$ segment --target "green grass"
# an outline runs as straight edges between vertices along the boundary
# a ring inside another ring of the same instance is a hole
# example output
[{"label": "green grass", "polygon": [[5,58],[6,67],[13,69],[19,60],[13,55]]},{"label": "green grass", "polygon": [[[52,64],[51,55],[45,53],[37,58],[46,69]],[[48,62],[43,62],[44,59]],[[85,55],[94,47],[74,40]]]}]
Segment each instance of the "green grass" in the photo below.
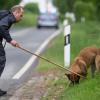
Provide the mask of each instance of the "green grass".
[{"label": "green grass", "polygon": [[[64,89],[64,90],[60,95],[58,100],[99,100],[100,96],[100,83],[99,85],[100,81],[100,75],[96,74],[94,79],[91,79],[89,76],[88,79],[81,82],[80,84],[73,87],[69,87],[68,89]],[[64,85],[65,87],[65,84],[61,84]]]},{"label": "green grass", "polygon": [[[63,58],[64,52],[64,47],[63,49],[64,43],[64,39],[63,34],[61,34],[53,40],[48,46],[47,50],[46,50],[44,55],[42,56],[45,57],[54,62],[58,64],[59,64],[63,65],[64,63],[64,56]],[[40,60],[39,66],[37,68],[38,71],[46,71],[50,69],[57,68],[56,66],[49,63],[43,60]]]},{"label": "green grass", "polygon": [[99,44],[100,46],[100,27],[99,29],[100,25],[98,22],[88,22],[86,23],[77,23],[72,25],[71,40],[71,62],[74,58],[79,52],[82,48],[90,46],[95,46],[100,47]]},{"label": "green grass", "polygon": [[36,26],[37,20],[37,15],[33,13],[28,12],[24,12],[23,18],[22,21],[21,21],[14,26],[17,27],[31,27],[34,26],[32,27]]},{"label": "green grass", "polygon": [[[96,46],[100,48],[100,24],[96,22],[90,22],[86,23],[77,23],[72,25],[71,40],[71,63],[72,61],[77,55],[82,48],[89,46]],[[70,87],[67,89],[63,89],[65,90],[63,92],[59,94],[58,98],[60,98],[57,100],[99,100],[100,96],[100,76],[97,72],[94,79],[91,79],[90,74],[88,76],[86,80],[81,81],[81,83],[80,84],[75,86],[76,87]],[[64,87],[65,88],[65,84],[62,83],[62,84]]]},{"label": "green grass", "polygon": [[[81,80],[80,84],[73,87],[74,86],[71,86],[67,88],[67,84],[66,77],[64,76],[62,71],[58,71],[57,69],[57,73],[59,74],[59,79],[57,81],[53,81],[48,94],[46,97],[43,97],[43,100],[99,100],[100,98],[100,74],[96,72],[95,77],[93,79],[90,77],[90,73],[88,74],[87,79],[83,80]],[[85,23],[76,23],[72,25],[71,40],[71,63],[73,60],[77,55],[82,48],[89,46],[96,46],[100,48],[100,24],[97,22],[89,22]],[[50,58],[55,62],[63,65],[63,42],[64,40],[63,35],[61,35],[55,39],[48,47],[45,54],[43,56]],[[51,69],[56,68],[54,66],[44,61],[45,62],[41,61],[37,69],[41,72],[42,71],[47,71]]]},{"label": "green grass", "polygon": [[79,85],[71,86],[67,88],[67,84],[68,84],[65,78],[63,77],[61,76],[63,75],[60,76],[58,81],[54,82],[51,86],[51,90],[49,92],[48,96],[43,98],[43,100],[54,100],[52,99],[57,100],[99,100],[100,96],[100,77],[99,77],[100,75],[96,73],[95,78],[93,79],[91,79],[89,75],[87,80],[82,80],[80,84]]}]

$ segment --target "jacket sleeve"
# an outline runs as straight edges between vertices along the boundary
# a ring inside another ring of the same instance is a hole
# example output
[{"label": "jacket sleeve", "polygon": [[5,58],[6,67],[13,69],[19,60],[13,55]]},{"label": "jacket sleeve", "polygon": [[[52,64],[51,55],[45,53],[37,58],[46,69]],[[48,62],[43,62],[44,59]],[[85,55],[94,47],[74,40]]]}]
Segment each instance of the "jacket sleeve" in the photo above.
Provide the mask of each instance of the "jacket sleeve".
[{"label": "jacket sleeve", "polygon": [[10,43],[12,39],[9,33],[9,30],[5,29],[7,28],[3,26],[0,28],[0,33],[3,38],[7,40],[6,41]]}]

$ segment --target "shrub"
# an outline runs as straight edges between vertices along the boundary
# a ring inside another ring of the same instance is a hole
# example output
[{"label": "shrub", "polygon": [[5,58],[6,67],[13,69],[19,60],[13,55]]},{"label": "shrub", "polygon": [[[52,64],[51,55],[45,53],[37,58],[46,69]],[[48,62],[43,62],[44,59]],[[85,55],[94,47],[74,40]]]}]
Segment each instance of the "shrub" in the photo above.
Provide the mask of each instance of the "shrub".
[{"label": "shrub", "polygon": [[3,0],[0,0],[0,10],[4,9],[2,10],[7,9],[9,9],[13,6],[17,4],[19,4],[20,0],[5,0],[7,1]]},{"label": "shrub", "polygon": [[76,2],[74,6],[76,19],[77,21],[81,21],[82,17],[83,18],[86,20],[93,20],[95,17],[95,8],[93,4],[92,3],[88,3],[80,1]]},{"label": "shrub", "polygon": [[97,14],[96,14],[99,21],[100,19],[100,3],[98,3],[97,6],[96,10]]},{"label": "shrub", "polygon": [[25,11],[31,12],[37,14],[39,13],[38,5],[37,4],[29,3],[25,6],[24,10],[25,8]]}]

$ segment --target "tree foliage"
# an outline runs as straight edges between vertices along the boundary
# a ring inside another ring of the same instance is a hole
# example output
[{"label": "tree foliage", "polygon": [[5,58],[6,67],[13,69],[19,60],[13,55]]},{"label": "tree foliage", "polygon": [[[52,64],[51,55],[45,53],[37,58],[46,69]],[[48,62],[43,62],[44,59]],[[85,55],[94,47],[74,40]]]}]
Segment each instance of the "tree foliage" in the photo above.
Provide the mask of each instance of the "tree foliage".
[{"label": "tree foliage", "polygon": [[[77,18],[81,17],[81,15],[82,15],[83,16],[84,14],[87,19],[93,19],[95,15],[96,20],[97,18],[100,19],[100,0],[54,0],[54,3],[58,8],[61,14],[63,15],[67,12],[74,12],[74,10],[76,15],[77,13],[76,17],[77,15]],[[80,16],[80,12],[81,14]]]},{"label": "tree foliage", "polygon": [[65,0],[54,0],[54,5],[58,7],[58,9],[61,14],[65,14],[65,13],[68,9],[67,5],[66,7],[67,1]]},{"label": "tree foliage", "polygon": [[9,9],[13,6],[19,3],[21,0],[0,0],[0,10],[5,9]]},{"label": "tree foliage", "polygon": [[95,17],[95,8],[93,4],[89,2],[88,3],[81,1],[77,2],[76,2],[74,6],[74,10],[76,10],[74,12],[76,16],[76,18],[79,22],[80,21],[82,17],[83,18],[86,20],[93,20]]},{"label": "tree foliage", "polygon": [[38,5],[33,3],[28,3],[24,8],[24,10],[32,13],[38,14],[39,12]]}]

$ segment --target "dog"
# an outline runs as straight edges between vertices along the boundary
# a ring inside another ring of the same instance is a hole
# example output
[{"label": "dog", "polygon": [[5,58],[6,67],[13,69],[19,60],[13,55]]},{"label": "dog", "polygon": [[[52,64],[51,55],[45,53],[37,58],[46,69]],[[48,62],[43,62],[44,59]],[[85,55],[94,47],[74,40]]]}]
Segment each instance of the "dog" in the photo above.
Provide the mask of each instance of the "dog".
[{"label": "dog", "polygon": [[92,47],[89,47],[82,49],[78,55],[74,60],[70,68],[70,69],[72,72],[68,73],[70,74],[65,74],[74,86],[74,84],[79,84],[80,76],[76,75],[77,74],[71,73],[74,72],[81,75],[85,77],[87,76],[87,71],[90,66],[91,70],[91,76],[94,77],[94,75],[95,69],[100,72],[100,48]]}]

